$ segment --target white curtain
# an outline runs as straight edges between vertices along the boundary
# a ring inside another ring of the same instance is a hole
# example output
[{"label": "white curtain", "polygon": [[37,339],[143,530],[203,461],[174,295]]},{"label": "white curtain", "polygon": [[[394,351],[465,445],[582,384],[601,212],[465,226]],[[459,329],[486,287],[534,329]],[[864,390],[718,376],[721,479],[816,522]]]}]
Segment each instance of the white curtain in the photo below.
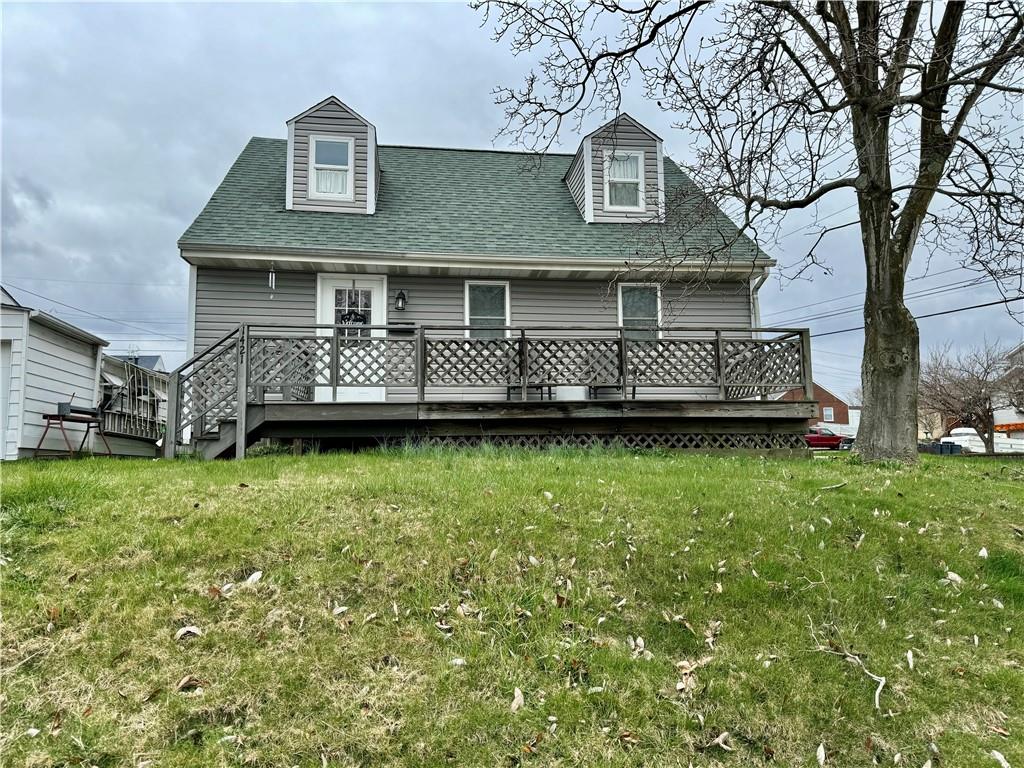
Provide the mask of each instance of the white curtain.
[{"label": "white curtain", "polygon": [[617,155],[612,158],[610,172],[610,178],[618,180],[639,180],[639,167],[638,163],[639,159],[637,155]]},{"label": "white curtain", "polygon": [[317,169],[315,172],[316,176],[315,187],[317,193],[322,194],[334,194],[341,195],[347,193],[347,177],[348,171],[344,170],[325,170]]}]

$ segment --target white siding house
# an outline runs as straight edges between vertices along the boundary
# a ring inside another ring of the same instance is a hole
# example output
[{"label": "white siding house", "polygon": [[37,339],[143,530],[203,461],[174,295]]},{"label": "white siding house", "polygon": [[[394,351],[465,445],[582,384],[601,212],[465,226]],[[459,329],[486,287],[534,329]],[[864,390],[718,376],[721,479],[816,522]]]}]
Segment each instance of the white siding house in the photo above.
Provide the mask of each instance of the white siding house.
[{"label": "white siding house", "polygon": [[[102,350],[108,344],[105,340],[46,313],[20,305],[9,293],[3,291],[0,319],[0,423],[3,430],[2,460],[12,460],[34,456],[38,445],[40,455],[67,453],[67,445],[59,429],[51,427],[40,446],[39,442],[46,428],[44,415],[57,413],[57,403],[72,401],[74,405],[94,407],[98,404]],[[152,442],[144,444],[136,440],[108,437],[114,455],[155,455],[155,447]],[[80,445],[86,428],[84,424],[68,422],[64,427],[75,450]],[[106,449],[94,429],[84,448],[101,454]]]}]

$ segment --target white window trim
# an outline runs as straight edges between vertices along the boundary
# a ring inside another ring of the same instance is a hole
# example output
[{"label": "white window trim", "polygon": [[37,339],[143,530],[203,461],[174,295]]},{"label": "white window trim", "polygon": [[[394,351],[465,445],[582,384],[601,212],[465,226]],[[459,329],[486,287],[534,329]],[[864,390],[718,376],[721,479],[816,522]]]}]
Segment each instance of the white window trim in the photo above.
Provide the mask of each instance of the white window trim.
[{"label": "white window trim", "polygon": [[834,423],[834,407],[822,407],[822,420],[827,423]]},{"label": "white window trim", "polygon": [[[466,280],[464,284],[464,324],[468,326],[471,325],[470,318],[470,303],[469,298],[470,286],[475,285],[500,285],[504,287],[505,291],[505,326],[511,326],[511,299],[510,282],[506,280]],[[507,329],[504,331],[505,338],[511,337],[511,331]],[[465,338],[471,338],[470,333],[470,329],[465,330]]]},{"label": "white window trim", "polygon": [[[355,175],[355,138],[335,135],[311,134],[308,139],[307,199],[316,200],[354,201]],[[347,170],[348,188],[347,192],[340,194],[317,193],[315,187],[315,145],[317,141],[328,141],[348,144],[349,166],[341,166],[321,164],[324,169]]]},{"label": "white window trim", "polygon": [[633,282],[625,282],[617,284],[617,319],[619,328],[623,328],[623,312],[622,287],[646,287],[655,288],[656,292],[657,306],[657,326],[658,324],[657,338],[661,340],[663,333],[661,328],[662,322],[662,294],[661,285],[657,283]]},{"label": "white window trim", "polygon": [[[622,150],[604,149],[603,175],[604,179],[604,190],[603,209],[607,211],[634,212],[642,212],[646,211],[644,152],[639,150]],[[620,182],[632,182],[632,179],[610,179],[611,160],[614,155],[623,156],[638,156],[638,196],[639,204],[635,206],[614,206],[610,204],[610,185],[611,181]]]}]

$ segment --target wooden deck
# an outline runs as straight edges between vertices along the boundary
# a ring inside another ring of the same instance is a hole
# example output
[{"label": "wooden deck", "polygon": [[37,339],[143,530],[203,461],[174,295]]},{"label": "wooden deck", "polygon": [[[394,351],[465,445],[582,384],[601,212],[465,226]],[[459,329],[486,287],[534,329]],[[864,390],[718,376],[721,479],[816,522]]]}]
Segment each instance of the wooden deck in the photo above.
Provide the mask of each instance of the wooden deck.
[{"label": "wooden deck", "polygon": [[[244,455],[246,446],[261,438],[304,439],[336,444],[409,442],[434,445],[473,445],[483,442],[522,446],[615,444],[632,447],[713,449],[800,450],[806,421],[817,413],[810,396],[810,358],[807,331],[782,329],[609,328],[508,328],[506,336],[469,336],[470,328],[358,328],[323,326],[290,329],[243,326],[170,375],[171,418],[164,455],[173,455],[179,445],[190,443],[208,456]],[[369,402],[338,402],[352,388],[371,389],[384,400]],[[808,399],[796,402],[772,400],[771,395],[803,386]],[[585,398],[558,399],[570,392]]]}]

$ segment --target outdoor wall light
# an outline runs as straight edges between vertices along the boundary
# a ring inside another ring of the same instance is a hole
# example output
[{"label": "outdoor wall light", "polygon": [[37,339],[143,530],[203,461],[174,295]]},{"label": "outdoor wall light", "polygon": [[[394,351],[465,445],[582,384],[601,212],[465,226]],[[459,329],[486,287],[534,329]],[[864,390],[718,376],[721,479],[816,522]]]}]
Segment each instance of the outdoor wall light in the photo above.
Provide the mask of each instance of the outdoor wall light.
[{"label": "outdoor wall light", "polygon": [[395,305],[395,311],[404,311],[406,308],[407,300],[407,296],[405,290],[399,290],[396,296]]}]

